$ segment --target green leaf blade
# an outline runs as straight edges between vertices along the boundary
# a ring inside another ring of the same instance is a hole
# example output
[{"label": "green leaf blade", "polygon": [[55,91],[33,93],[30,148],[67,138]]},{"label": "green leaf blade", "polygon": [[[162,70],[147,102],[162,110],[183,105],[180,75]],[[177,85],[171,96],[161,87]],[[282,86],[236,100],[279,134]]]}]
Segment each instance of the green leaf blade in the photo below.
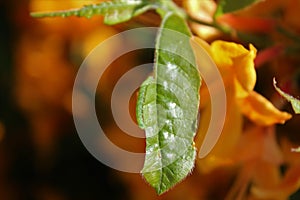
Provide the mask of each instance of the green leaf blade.
[{"label": "green leaf blade", "polygon": [[275,77],[273,80],[273,84],[277,92],[288,101],[291,103],[293,109],[296,114],[300,114],[300,100],[299,100],[292,96],[284,92],[278,87],[277,88]]},{"label": "green leaf blade", "polygon": [[253,4],[263,0],[220,0],[218,4],[217,9],[215,15],[215,17],[217,17],[224,14],[234,12],[245,8],[252,5]]},{"label": "green leaf blade", "polygon": [[158,3],[154,1],[150,2],[146,0],[114,0],[112,1],[108,1],[102,2],[98,4],[87,5],[82,7],[82,8],[66,10],[50,12],[35,12],[31,13],[31,17],[68,17],[73,16],[90,18],[95,15],[104,15],[104,23],[110,25],[116,24],[127,21],[134,17],[143,13],[151,9],[155,9],[158,7]]},{"label": "green leaf blade", "polygon": [[154,80],[150,83],[146,80],[142,86],[139,95],[138,106],[138,114],[137,118],[142,122],[140,127],[146,130],[146,154],[145,161],[142,173],[147,182],[154,188],[158,194],[164,193],[187,176],[193,168],[196,155],[196,150],[193,144],[193,141],[196,131],[199,102],[199,90],[201,80],[195,62],[195,58],[191,47],[189,41],[191,34],[183,18],[176,14],[172,13],[168,13],[164,17],[161,28],[157,38],[155,59]]},{"label": "green leaf blade", "polygon": [[[143,112],[145,112],[144,108],[144,104],[150,104],[154,106],[153,103],[155,103],[156,99],[155,92],[156,94],[156,84],[155,86],[153,77],[150,76],[150,77],[146,79],[140,87],[139,92],[137,103],[136,110],[137,121],[140,128],[144,129],[145,127],[143,115]],[[156,110],[153,111],[155,115],[156,114]],[[147,114],[146,112],[146,115],[150,115],[152,113]],[[149,126],[149,122],[145,122],[148,124]],[[148,110],[148,112],[150,111],[151,113],[151,110]],[[147,96],[146,98],[146,94],[147,92]]]}]

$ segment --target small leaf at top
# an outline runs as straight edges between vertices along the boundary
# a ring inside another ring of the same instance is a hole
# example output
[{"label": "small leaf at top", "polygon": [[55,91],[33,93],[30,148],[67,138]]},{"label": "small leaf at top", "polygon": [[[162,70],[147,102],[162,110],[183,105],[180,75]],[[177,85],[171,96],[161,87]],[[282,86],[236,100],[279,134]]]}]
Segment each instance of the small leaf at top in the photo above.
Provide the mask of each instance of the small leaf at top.
[{"label": "small leaf at top", "polygon": [[158,3],[156,1],[142,0],[114,0],[102,2],[98,4],[87,5],[81,8],[75,9],[66,10],[49,12],[35,12],[31,13],[31,16],[36,17],[67,17],[72,16],[85,17],[89,18],[95,15],[103,15],[105,24],[111,25],[127,21],[134,17],[143,13],[150,9],[155,9],[158,7]]},{"label": "small leaf at top", "polygon": [[273,84],[278,93],[288,101],[291,103],[293,109],[296,114],[300,114],[300,100],[299,100],[288,94],[282,91],[281,89],[276,86],[276,81],[274,77],[273,82]]},{"label": "small leaf at top", "polygon": [[220,0],[218,3],[216,12],[215,13],[215,17],[217,17],[224,14],[234,12],[240,10],[260,1],[263,1],[261,0]]},{"label": "small leaf at top", "polygon": [[158,194],[164,193],[187,176],[193,168],[196,152],[193,141],[196,132],[199,101],[200,76],[195,63],[195,58],[190,43],[190,38],[191,34],[183,18],[173,12],[170,12],[164,16],[161,27],[157,37],[155,57],[154,76],[146,80],[141,86],[138,99],[137,110],[138,125],[146,131],[146,153],[144,165],[142,173],[147,182],[154,188]]}]

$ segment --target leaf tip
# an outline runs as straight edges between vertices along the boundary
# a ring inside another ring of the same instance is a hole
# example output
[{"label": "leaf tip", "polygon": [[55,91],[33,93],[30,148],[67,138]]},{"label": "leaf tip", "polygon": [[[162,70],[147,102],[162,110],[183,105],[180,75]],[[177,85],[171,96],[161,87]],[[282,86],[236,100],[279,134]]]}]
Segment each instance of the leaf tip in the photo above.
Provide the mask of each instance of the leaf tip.
[{"label": "leaf tip", "polygon": [[277,83],[274,77],[273,79],[273,85],[277,92],[284,98],[289,102],[291,103],[293,109],[296,114],[300,114],[300,100],[295,98],[295,97],[292,96],[287,93],[286,93],[283,91],[276,85]]},{"label": "leaf tip", "polygon": [[142,175],[142,176],[145,180],[155,191],[158,196],[159,196],[165,193],[171,189],[173,187],[168,185],[167,184],[163,184],[161,181],[157,180],[155,174],[156,176],[158,172],[159,173],[160,170],[159,170],[148,172],[145,169],[145,168],[141,171]]},{"label": "leaf tip", "polygon": [[156,189],[155,187],[155,190],[158,196],[159,195],[160,196],[167,192],[169,189],[162,189],[161,187],[157,187]]}]

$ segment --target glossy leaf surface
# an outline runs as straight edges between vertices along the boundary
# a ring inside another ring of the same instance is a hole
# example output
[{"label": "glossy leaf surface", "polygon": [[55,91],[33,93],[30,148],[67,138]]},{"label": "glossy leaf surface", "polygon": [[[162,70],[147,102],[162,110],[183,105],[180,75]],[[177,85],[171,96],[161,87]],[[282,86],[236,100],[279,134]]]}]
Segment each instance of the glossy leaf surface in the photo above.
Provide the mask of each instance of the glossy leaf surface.
[{"label": "glossy leaf surface", "polygon": [[195,63],[195,58],[190,43],[190,38],[191,34],[183,18],[176,14],[172,13],[167,13],[164,18],[157,38],[155,58],[154,76],[146,80],[141,87],[139,94],[137,108],[137,116],[138,122],[141,128],[145,129],[146,135],[146,154],[145,161],[142,173],[147,182],[154,188],[158,194],[164,193],[187,176],[193,168],[196,152],[193,140],[196,132],[199,101],[200,76]]}]

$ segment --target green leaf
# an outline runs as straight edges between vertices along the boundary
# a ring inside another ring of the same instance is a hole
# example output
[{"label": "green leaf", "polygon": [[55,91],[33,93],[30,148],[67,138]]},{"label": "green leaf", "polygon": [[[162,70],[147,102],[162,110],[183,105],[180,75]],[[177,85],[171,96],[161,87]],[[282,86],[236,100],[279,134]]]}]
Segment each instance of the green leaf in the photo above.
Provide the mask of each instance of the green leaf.
[{"label": "green leaf", "polygon": [[[143,110],[144,104],[148,104],[153,101],[155,101],[155,99],[150,99],[153,98],[156,96],[156,85],[155,85],[153,77],[150,76],[148,79],[146,79],[140,87],[139,92],[136,108],[136,111],[137,121],[140,128],[145,129],[145,126],[143,116]],[[149,115],[151,114],[146,114],[146,116]],[[152,114],[155,114],[156,116],[156,112]],[[147,93],[147,97],[146,95]],[[148,122],[147,124],[149,124]]]},{"label": "green leaf", "polygon": [[278,93],[288,101],[291,103],[293,109],[296,114],[300,114],[300,100],[299,100],[288,94],[282,91],[281,89],[276,86],[276,81],[274,77],[273,82],[273,84]]},{"label": "green leaf", "polygon": [[220,0],[218,3],[217,9],[215,15],[215,17],[217,17],[226,13],[229,13],[237,11],[245,8],[252,5],[253,4],[263,0]]},{"label": "green leaf", "polygon": [[165,17],[163,16],[169,12],[173,12],[185,19],[187,18],[187,14],[186,14],[185,10],[180,7],[175,3],[171,0],[159,0],[160,3],[160,7],[157,8],[156,12],[159,13],[162,18]]},{"label": "green leaf", "polygon": [[152,1],[148,0],[114,0],[112,1],[108,1],[97,4],[87,5],[81,8],[68,10],[49,12],[37,12],[31,13],[31,17],[67,17],[72,16],[85,17],[89,18],[95,15],[103,15],[105,24],[111,25],[127,21],[133,17],[141,14],[145,12],[150,9],[155,9],[158,7],[158,3],[153,0]]},{"label": "green leaf", "polygon": [[137,108],[137,117],[140,127],[146,130],[146,153],[144,165],[142,173],[147,182],[154,188],[158,194],[164,193],[187,176],[191,171],[193,167],[196,154],[193,140],[197,129],[197,121],[199,102],[199,90],[201,80],[195,62],[195,58],[189,41],[191,34],[183,18],[172,12],[166,14],[162,22],[161,28],[158,34],[157,39],[155,56],[154,77],[148,78],[142,85],[139,92]]}]

